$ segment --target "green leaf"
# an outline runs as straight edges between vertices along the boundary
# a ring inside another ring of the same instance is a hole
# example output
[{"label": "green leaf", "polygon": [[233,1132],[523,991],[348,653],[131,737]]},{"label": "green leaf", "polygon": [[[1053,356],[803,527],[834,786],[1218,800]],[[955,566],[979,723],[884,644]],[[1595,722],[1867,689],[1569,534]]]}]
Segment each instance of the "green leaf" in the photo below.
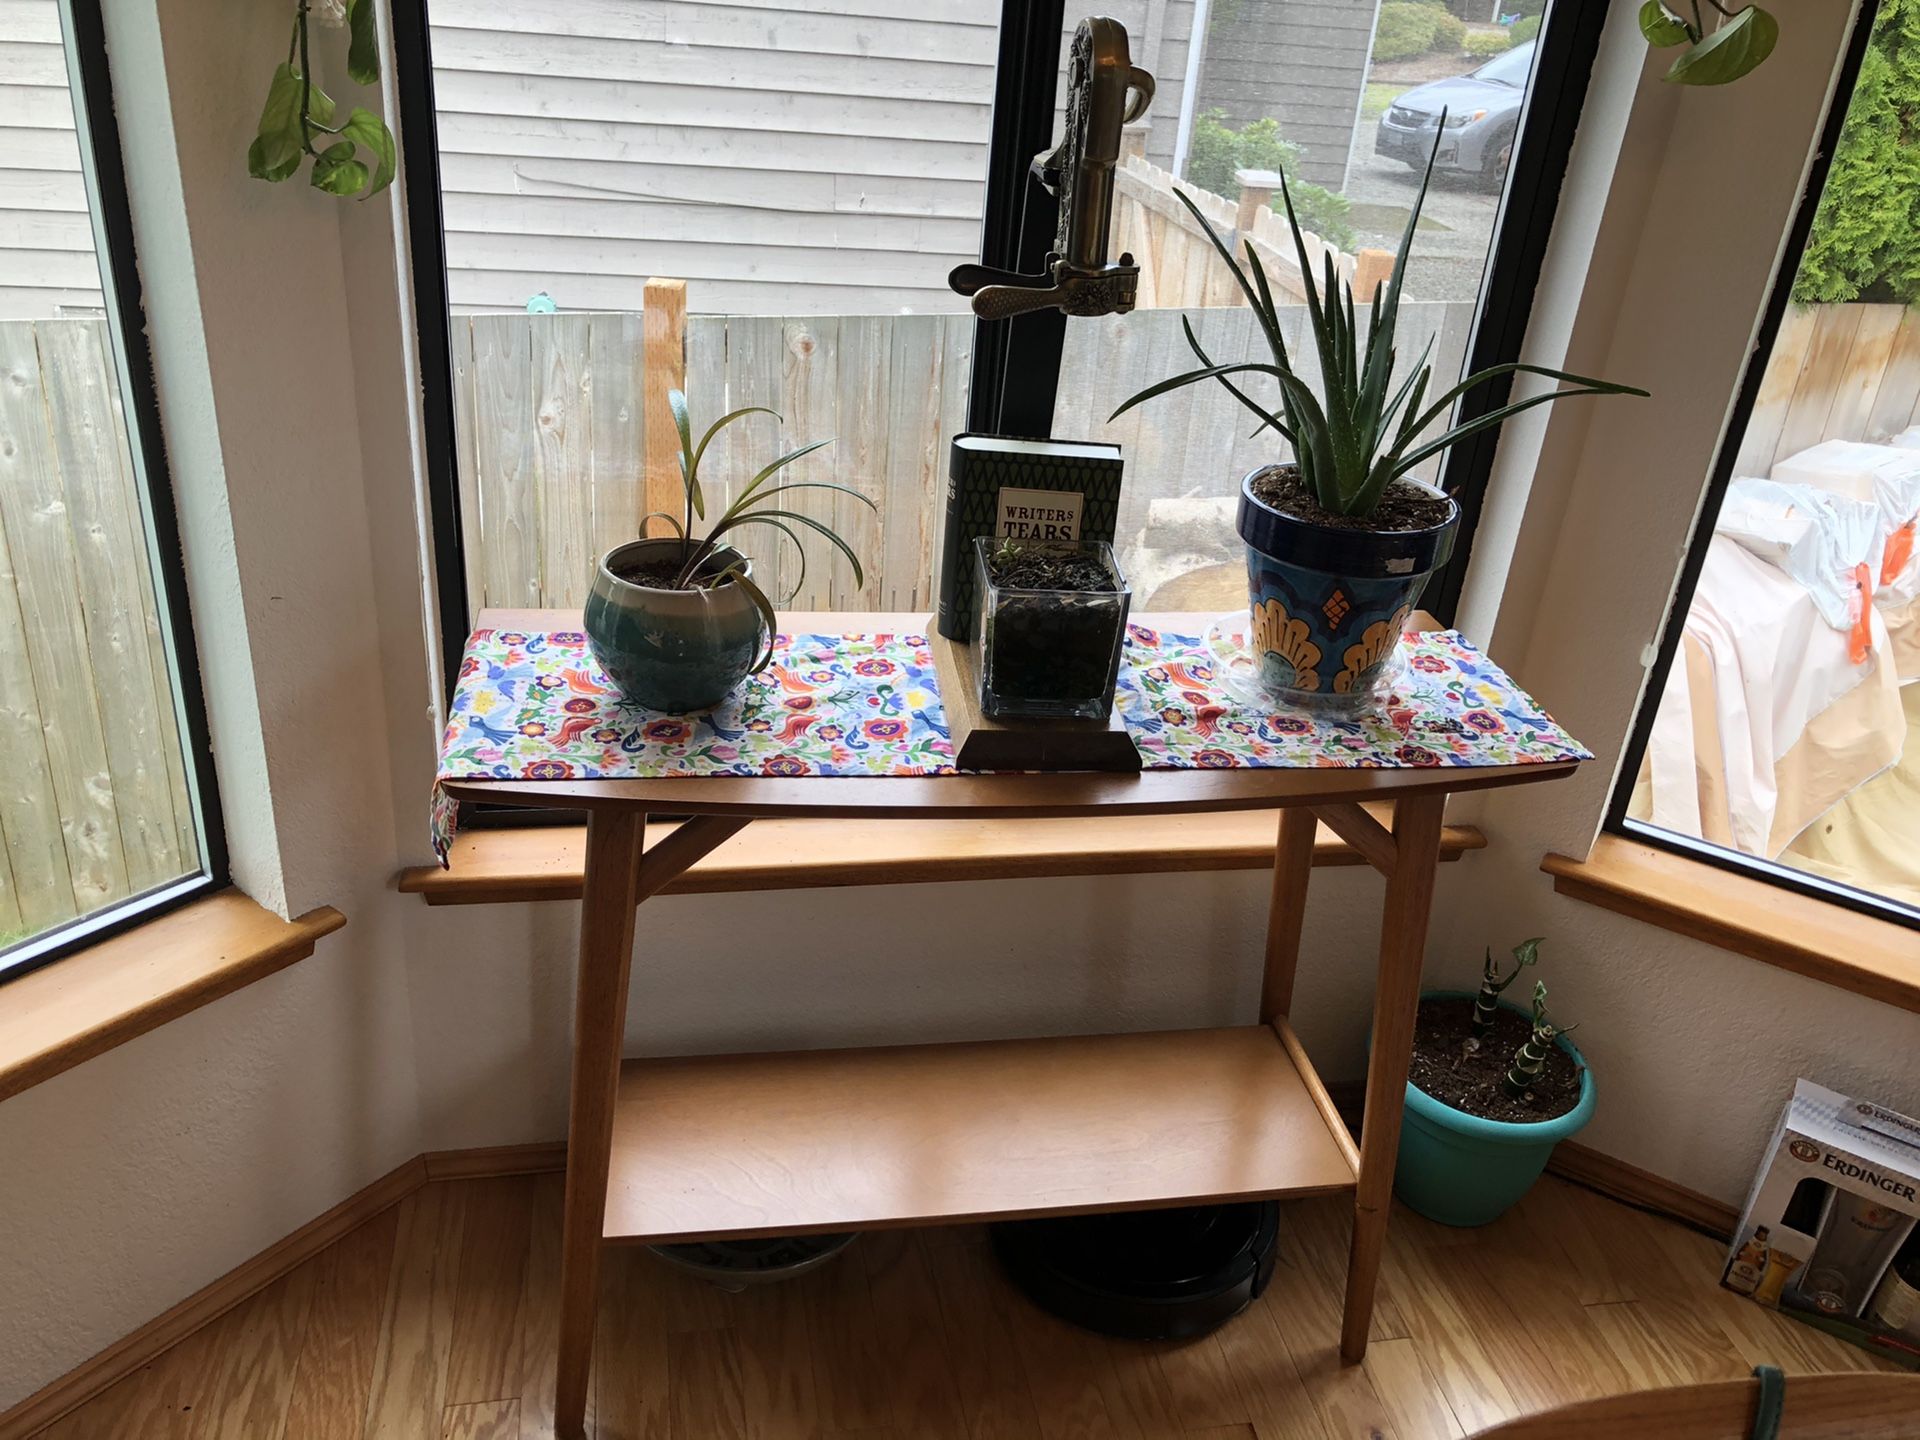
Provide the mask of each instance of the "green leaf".
[{"label": "green leaf", "polygon": [[[1257,434],[1268,428],[1274,429],[1291,443],[1292,438],[1291,429],[1277,417],[1257,404],[1245,392],[1222,375],[1216,375],[1217,381],[1243,406],[1261,418],[1262,424],[1252,433]],[[1207,368],[1217,368],[1215,363],[1200,344],[1188,316],[1182,315],[1182,322],[1188,344],[1195,355]]]},{"label": "green leaf", "polygon": [[[350,78],[360,85],[374,85],[379,79],[378,44],[373,0],[347,0],[349,43],[347,66]],[[382,187],[376,182],[375,192]]]},{"label": "green leaf", "polygon": [[877,512],[877,506],[871,498],[858,490],[840,483],[821,481],[795,481],[759,490],[753,497],[751,504],[733,507],[742,515],[749,513],[777,496],[801,489],[825,489],[849,496]]},{"label": "green leaf", "polygon": [[704,500],[699,486],[696,462],[691,437],[691,427],[685,393],[677,389],[670,389],[667,399],[680,441],[680,465],[684,485],[691,508],[695,515],[704,518]]},{"label": "green leaf", "polygon": [[797,576],[786,598],[786,603],[790,603],[799,594],[804,583],[807,566],[807,558],[804,545],[797,534],[789,527],[780,521],[760,516],[748,516],[741,519],[740,524],[763,523],[781,531],[793,543],[799,564]]},{"label": "green leaf", "polygon": [[306,150],[299,120],[303,86],[300,75],[290,64],[282,63],[275,69],[254,139],[248,151],[248,171],[254,177],[276,182],[286,179],[296,171]]},{"label": "green leaf", "polygon": [[[371,150],[377,158],[371,185],[362,198],[368,198],[379,193],[391,183],[395,173],[395,139],[380,117],[361,107],[354,107],[340,131],[341,136]],[[363,0],[363,4],[370,4],[372,0]]]},{"label": "green leaf", "polygon": [[1645,0],[1639,11],[1639,27],[1647,42],[1658,49],[1688,43],[1694,38],[1685,22],[1659,0]]},{"label": "green leaf", "polygon": [[1244,362],[1230,365],[1211,365],[1204,369],[1186,372],[1157,383],[1124,401],[1109,417],[1110,421],[1145,401],[1167,392],[1199,381],[1236,373],[1251,372],[1265,373],[1280,378],[1293,372],[1265,362]]},{"label": "green leaf", "polygon": [[[1433,402],[1411,427],[1412,432],[1417,432],[1450,410],[1455,400],[1484,383],[1503,375],[1516,373],[1531,374],[1588,388],[1564,393],[1621,394],[1647,398],[1648,392],[1641,388],[1586,377],[1548,367],[1537,366],[1521,362],[1509,362],[1489,367],[1464,378]],[[1551,399],[1564,392],[1549,392],[1540,399]]]},{"label": "green leaf", "polygon": [[1780,35],[1777,19],[1757,5],[1750,5],[1680,55],[1664,77],[1670,83],[1707,86],[1731,83],[1757,68],[1772,52]]},{"label": "green leaf", "polygon": [[313,187],[338,196],[352,196],[358,194],[366,185],[369,175],[367,165],[352,157],[354,147],[343,142],[330,147],[315,158],[310,180]]},{"label": "green leaf", "polygon": [[791,522],[812,530],[824,537],[844,555],[850,566],[857,586],[864,586],[864,572],[857,556],[846,542],[835,532],[823,523],[810,517],[786,510],[754,511],[750,518],[755,522],[768,517]]},{"label": "green leaf", "polygon": [[724,415],[710,426],[693,452],[692,467],[695,475],[710,443],[725,426],[749,414],[762,413],[772,416],[776,422],[784,423],[780,415],[768,407],[755,405],[743,407]]},{"label": "green leaf", "polygon": [[1212,225],[1191,198],[1184,192],[1175,187],[1173,194],[1192,214],[1199,224],[1201,231],[1226,263],[1265,328],[1269,328],[1270,341],[1277,332],[1271,329],[1272,311],[1270,306],[1263,309],[1253,287],[1232,254],[1215,232]]},{"label": "green leaf", "polygon": [[780,470],[806,456],[834,442],[834,436],[823,440],[808,443],[780,456],[761,469],[745,489],[734,508],[740,508],[741,503],[756,492],[765,481]]},{"label": "green leaf", "polygon": [[642,517],[639,526],[639,535],[645,539],[648,522],[654,518],[664,518],[672,528],[675,535],[684,542],[685,537],[682,525],[678,517],[667,511],[651,511]]},{"label": "green leaf", "polygon": [[1506,418],[1537,406],[1579,396],[1625,394],[1643,395],[1647,392],[1619,386],[1595,384],[1588,388],[1572,388],[1547,392],[1505,405],[1454,428],[1409,454],[1393,459],[1394,475],[1405,475],[1426,459],[1443,452],[1466,438],[1502,423]]}]

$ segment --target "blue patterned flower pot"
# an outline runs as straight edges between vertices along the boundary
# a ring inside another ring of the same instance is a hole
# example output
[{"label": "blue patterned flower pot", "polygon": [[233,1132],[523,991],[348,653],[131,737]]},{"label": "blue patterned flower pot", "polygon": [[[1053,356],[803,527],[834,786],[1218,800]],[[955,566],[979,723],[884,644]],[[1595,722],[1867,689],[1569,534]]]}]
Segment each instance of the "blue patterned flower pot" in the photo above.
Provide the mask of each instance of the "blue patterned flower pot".
[{"label": "blue patterned flower pot", "polygon": [[1339,528],[1293,518],[1256,498],[1251,485],[1266,466],[1243,478],[1236,528],[1247,546],[1252,643],[1263,687],[1284,703],[1323,710],[1354,711],[1366,708],[1382,684],[1406,620],[1429,578],[1451,555],[1460,520],[1459,504],[1449,499],[1449,516],[1442,524],[1425,530],[1389,532]]},{"label": "blue patterned flower pot", "polygon": [[[614,548],[600,560],[584,610],[584,627],[593,656],[626,701],[675,715],[706,710],[720,703],[746,677],[762,650],[766,630],[761,614],[742,587],[728,583],[713,589],[680,590],[641,585],[620,578],[616,572],[653,560],[670,561],[682,555],[681,541],[674,538],[637,540]],[[741,557],[723,546],[716,552],[715,565],[724,566]]]}]

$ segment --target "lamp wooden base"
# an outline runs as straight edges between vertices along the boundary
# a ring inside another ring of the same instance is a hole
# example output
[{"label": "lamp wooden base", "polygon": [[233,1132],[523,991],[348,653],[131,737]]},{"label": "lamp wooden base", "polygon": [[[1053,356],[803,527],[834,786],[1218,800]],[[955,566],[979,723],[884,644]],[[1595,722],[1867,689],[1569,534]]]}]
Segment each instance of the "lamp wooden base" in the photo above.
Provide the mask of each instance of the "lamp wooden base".
[{"label": "lamp wooden base", "polygon": [[974,648],[951,641],[930,625],[928,634],[958,767],[970,771],[1087,771],[1136,772],[1142,769],[1141,755],[1116,712],[1111,711],[1105,721],[1079,720],[996,720],[981,713]]}]

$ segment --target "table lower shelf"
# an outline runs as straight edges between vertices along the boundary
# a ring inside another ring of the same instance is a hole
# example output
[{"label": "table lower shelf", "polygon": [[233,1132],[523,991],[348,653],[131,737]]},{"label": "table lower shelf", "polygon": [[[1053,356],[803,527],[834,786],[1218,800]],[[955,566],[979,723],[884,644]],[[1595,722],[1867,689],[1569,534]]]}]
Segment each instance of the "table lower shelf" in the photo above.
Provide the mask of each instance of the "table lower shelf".
[{"label": "table lower shelf", "polygon": [[1355,1185],[1353,1151],[1308,1061],[1282,1026],[635,1061],[623,1063],[614,1121],[604,1236],[611,1241],[650,1242],[885,1227],[1338,1191]]}]

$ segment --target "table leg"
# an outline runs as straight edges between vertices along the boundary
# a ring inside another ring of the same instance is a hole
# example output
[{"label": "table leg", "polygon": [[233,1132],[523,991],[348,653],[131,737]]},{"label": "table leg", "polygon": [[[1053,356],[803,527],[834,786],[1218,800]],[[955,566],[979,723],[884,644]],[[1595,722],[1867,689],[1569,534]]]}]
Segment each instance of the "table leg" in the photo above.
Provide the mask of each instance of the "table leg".
[{"label": "table leg", "polygon": [[1445,795],[1404,796],[1396,801],[1393,826],[1394,866],[1387,882],[1347,1286],[1341,1344],[1342,1360],[1357,1364],[1366,1352],[1375,1288],[1384,1244],[1420,988],[1420,979],[1439,854]]},{"label": "table leg", "polygon": [[598,1285],[611,1146],[611,1127],[623,1042],[646,816],[638,811],[602,809],[590,813],[583,890],[565,1188],[555,1421],[556,1434],[569,1439],[583,1435],[598,1301]]},{"label": "table leg", "polygon": [[1290,1013],[1318,822],[1311,809],[1301,806],[1283,809],[1280,813],[1266,941],[1265,964],[1260,1010],[1261,1023],[1269,1024]]}]

